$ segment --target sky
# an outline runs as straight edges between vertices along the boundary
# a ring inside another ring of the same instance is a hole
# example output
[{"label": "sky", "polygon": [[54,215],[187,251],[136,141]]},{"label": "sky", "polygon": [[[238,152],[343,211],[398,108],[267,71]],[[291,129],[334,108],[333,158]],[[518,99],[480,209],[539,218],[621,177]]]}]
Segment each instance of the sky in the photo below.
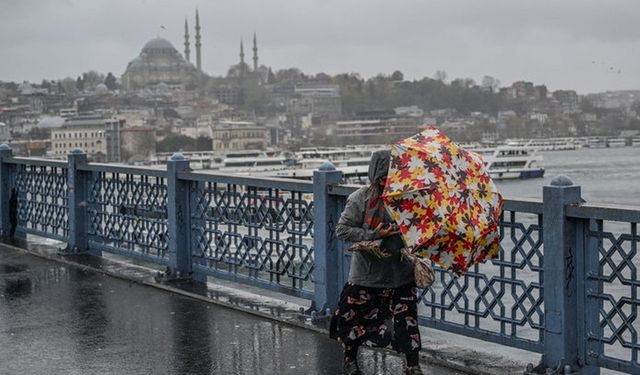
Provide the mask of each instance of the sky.
[{"label": "sky", "polygon": [[[446,71],[449,78],[468,77],[480,82],[485,74],[498,78],[504,86],[520,79],[546,85],[551,89],[575,89],[581,93],[640,88],[640,0],[278,0],[0,0],[0,81],[40,81],[44,78],[59,79],[92,70],[121,76],[129,61],[138,55],[145,42],[157,36],[170,40],[179,51],[183,51],[184,19],[188,18],[193,43],[195,8],[199,9],[202,31],[203,70],[211,75],[224,75],[230,65],[237,63],[240,39],[244,38],[246,59],[250,62],[252,33],[257,32],[260,62],[274,70],[295,66],[310,74],[356,72],[365,78],[399,69],[409,79],[432,77],[437,70]],[[192,45],[192,62],[196,53]]]}]

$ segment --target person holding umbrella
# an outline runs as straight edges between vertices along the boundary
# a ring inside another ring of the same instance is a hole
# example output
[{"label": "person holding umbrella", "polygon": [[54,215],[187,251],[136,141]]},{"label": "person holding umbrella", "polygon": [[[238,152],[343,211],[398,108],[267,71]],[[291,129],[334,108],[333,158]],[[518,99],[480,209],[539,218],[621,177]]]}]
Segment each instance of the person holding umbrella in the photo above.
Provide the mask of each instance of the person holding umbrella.
[{"label": "person holding umbrella", "polygon": [[[385,188],[391,155],[389,150],[373,152],[368,172],[370,184],[361,188],[349,196],[344,210],[336,227],[336,234],[339,239],[355,243],[375,243],[376,251],[367,251],[362,247],[353,252],[348,283],[343,287],[337,309],[331,321],[330,335],[341,343],[344,349],[344,374],[361,374],[357,361],[358,348],[363,345],[378,347],[385,347],[391,344],[394,349],[406,356],[405,374],[416,375],[423,374],[419,365],[419,353],[421,342],[417,319],[417,301],[413,263],[401,255],[404,243],[397,226],[387,212],[382,195]],[[393,327],[388,326],[389,320],[393,321]]]}]

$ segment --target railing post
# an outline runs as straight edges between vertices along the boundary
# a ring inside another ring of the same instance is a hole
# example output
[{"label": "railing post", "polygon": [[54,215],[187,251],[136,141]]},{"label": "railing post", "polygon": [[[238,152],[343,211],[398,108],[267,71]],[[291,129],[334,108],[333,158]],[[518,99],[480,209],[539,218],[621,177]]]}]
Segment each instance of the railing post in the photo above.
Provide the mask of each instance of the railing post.
[{"label": "railing post", "polygon": [[81,166],[86,165],[87,161],[87,156],[85,152],[80,149],[74,149],[68,156],[67,183],[68,205],[68,223],[69,227],[67,247],[61,252],[65,254],[75,254],[82,253],[88,250],[88,224],[87,209],[88,205],[87,200],[87,173],[80,170]]},{"label": "railing post", "polygon": [[189,220],[190,214],[189,189],[188,182],[178,179],[178,173],[186,171],[190,169],[188,160],[180,153],[175,153],[167,163],[167,191],[168,211],[168,237],[169,267],[165,275],[165,279],[189,278],[191,273],[191,258]]},{"label": "railing post", "polygon": [[0,147],[0,236],[4,238],[12,236],[11,213],[11,205],[10,203],[12,191],[12,173],[11,166],[5,161],[12,157],[12,149],[7,145],[3,143]]},{"label": "railing post", "polygon": [[599,340],[589,340],[589,337],[603,337],[603,328],[600,324],[600,313],[603,307],[603,300],[599,298],[593,298],[594,295],[603,296],[603,283],[597,277],[600,266],[600,256],[601,238],[597,239],[589,236],[589,231],[597,232],[602,231],[602,221],[598,225],[595,219],[581,219],[577,221],[578,261],[577,284],[578,292],[578,309],[581,320],[578,332],[579,347],[578,352],[582,367],[580,375],[600,375],[600,367],[589,364],[590,360],[597,358],[604,353],[604,343]]},{"label": "railing post", "polygon": [[581,188],[573,185],[572,181],[566,176],[557,176],[551,181],[550,186],[543,187],[543,232],[544,254],[544,294],[545,326],[544,349],[542,358],[541,367],[554,369],[561,373],[566,373],[570,365],[571,371],[577,371],[580,366],[578,353],[579,341],[583,338],[578,337],[579,325],[583,318],[578,315],[584,313],[578,311],[578,298],[576,268],[579,260],[577,260],[576,227],[575,221],[568,220],[565,211],[567,205],[582,203]]},{"label": "railing post", "polygon": [[194,264],[201,265],[206,265],[205,252],[198,249],[200,240],[198,234],[193,228],[205,228],[205,220],[198,218],[194,218],[194,213],[198,212],[199,199],[201,198],[205,191],[206,187],[206,182],[202,181],[191,181],[191,186],[187,186],[189,193],[189,214],[188,227],[183,228],[187,231],[187,235],[190,240],[190,259],[191,279],[201,283],[206,283],[207,275],[192,268]]},{"label": "railing post", "polygon": [[342,172],[337,170],[334,165],[329,162],[324,162],[318,170],[314,171],[313,180],[314,220],[314,256],[315,262],[314,275],[315,279],[314,302],[313,307],[317,310],[324,311],[328,308],[333,309],[337,306],[340,290],[338,273],[340,261],[335,229],[339,216],[337,209],[336,199],[329,194],[332,185],[341,183],[342,177]]}]

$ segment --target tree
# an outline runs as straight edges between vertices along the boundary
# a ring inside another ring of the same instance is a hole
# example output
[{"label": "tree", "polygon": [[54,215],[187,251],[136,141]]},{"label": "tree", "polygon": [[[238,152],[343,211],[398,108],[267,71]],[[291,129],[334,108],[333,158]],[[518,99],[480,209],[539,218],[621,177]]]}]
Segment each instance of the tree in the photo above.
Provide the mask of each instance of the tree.
[{"label": "tree", "polygon": [[275,77],[277,82],[289,81],[296,82],[304,78],[304,73],[299,69],[294,67],[280,70],[275,73]]},{"label": "tree", "polygon": [[456,78],[451,82],[451,86],[454,87],[463,88],[467,88],[467,89],[472,87],[475,85],[475,81],[473,79],[469,78]]},{"label": "tree", "polygon": [[109,72],[106,77],[104,81],[104,83],[107,87],[110,90],[114,90],[117,88],[117,84],[115,76],[110,72]]},{"label": "tree", "polygon": [[105,79],[105,78],[104,74],[99,73],[95,71],[91,70],[82,74],[82,77],[84,88],[88,90],[94,90],[98,84],[103,83]]},{"label": "tree", "polygon": [[203,136],[199,136],[196,140],[195,143],[195,147],[197,151],[209,151],[213,150],[213,146],[212,139],[208,137]]},{"label": "tree", "polygon": [[447,78],[447,74],[446,72],[442,70],[439,70],[435,72],[434,79],[441,82],[445,82]]},{"label": "tree", "polygon": [[404,80],[404,76],[402,72],[398,70],[395,70],[391,75],[391,77],[390,77],[392,81],[402,81]]},{"label": "tree", "polygon": [[79,91],[83,91],[85,86],[82,77],[78,76],[77,80],[76,81],[76,89]]},{"label": "tree", "polygon": [[272,84],[276,82],[276,78],[275,75],[272,70],[271,67],[269,67],[267,77],[267,82],[268,84]]},{"label": "tree", "polygon": [[69,95],[76,94],[78,90],[76,86],[77,85],[77,81],[70,77],[67,77],[60,82],[59,80],[59,83],[62,89],[65,93]]},{"label": "tree", "polygon": [[482,87],[492,92],[496,92],[499,87],[500,83],[501,82],[497,79],[491,76],[487,75],[485,75],[482,80],[482,84],[481,82]]},{"label": "tree", "polygon": [[245,81],[242,86],[242,90],[241,91],[243,100],[242,101],[243,106],[249,111],[253,110],[257,113],[263,113],[268,105],[270,96],[265,87],[259,84],[255,81]]},{"label": "tree", "polygon": [[330,82],[332,78],[331,77],[331,76],[323,72],[322,72],[315,74],[315,79],[319,81],[328,82]]},{"label": "tree", "polygon": [[51,86],[50,82],[44,79],[43,78],[41,85],[40,85],[42,88],[49,89]]},{"label": "tree", "polygon": [[166,152],[189,151],[195,151],[197,146],[196,139],[187,136],[175,134],[169,134],[161,141],[157,143],[157,152]]}]

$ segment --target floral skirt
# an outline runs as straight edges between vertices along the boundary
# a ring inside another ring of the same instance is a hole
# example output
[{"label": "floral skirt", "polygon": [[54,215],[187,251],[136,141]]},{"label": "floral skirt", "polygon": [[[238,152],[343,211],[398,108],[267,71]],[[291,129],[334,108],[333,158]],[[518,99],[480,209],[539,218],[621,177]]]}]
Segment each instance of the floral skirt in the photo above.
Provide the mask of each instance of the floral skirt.
[{"label": "floral skirt", "polygon": [[394,289],[375,288],[346,284],[342,291],[337,309],[331,320],[330,331],[330,337],[339,341],[347,351],[362,345],[377,347],[385,347],[391,344],[396,351],[403,353],[415,352],[421,349],[421,340],[417,320],[417,304],[416,289],[414,285],[410,284]]}]

